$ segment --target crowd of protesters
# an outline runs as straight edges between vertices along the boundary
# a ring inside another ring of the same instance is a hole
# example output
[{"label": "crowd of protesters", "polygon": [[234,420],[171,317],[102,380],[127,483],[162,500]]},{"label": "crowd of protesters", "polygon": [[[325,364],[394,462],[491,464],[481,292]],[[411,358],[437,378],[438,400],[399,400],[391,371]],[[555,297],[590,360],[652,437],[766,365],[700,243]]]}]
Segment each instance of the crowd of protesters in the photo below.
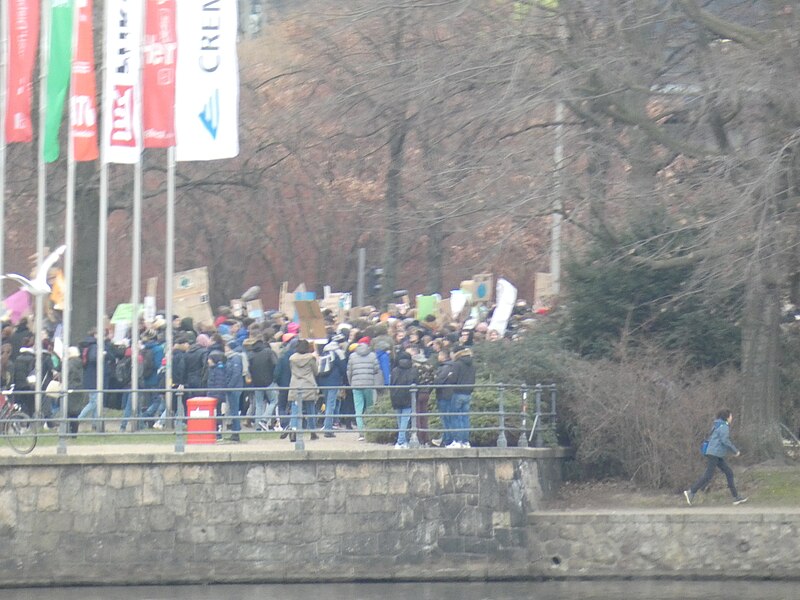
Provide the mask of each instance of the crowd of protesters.
[{"label": "crowd of protesters", "polygon": [[[325,310],[326,339],[318,340],[301,339],[299,324],[278,311],[269,311],[259,320],[235,315],[231,307],[220,307],[213,322],[201,323],[175,315],[170,323],[162,317],[139,325],[138,385],[132,386],[132,351],[128,342],[115,343],[107,330],[100,353],[96,331],[91,329],[78,345],[67,349],[69,385],[68,415],[72,434],[77,434],[79,424],[96,416],[98,360],[104,360],[104,406],[122,409],[121,431],[149,427],[163,429],[170,410],[174,414],[192,398],[201,396],[217,398],[219,414],[225,414],[231,442],[239,442],[242,427],[281,432],[281,437],[294,440],[298,429],[311,431],[311,438],[335,436],[336,429],[355,429],[359,440],[365,440],[364,416],[382,387],[389,386],[388,396],[397,415],[397,448],[407,448],[412,402],[410,386],[414,385],[420,444],[469,448],[469,416],[471,395],[476,375],[470,346],[480,341],[516,337],[536,318],[524,303],[519,303],[503,335],[489,328],[490,311],[482,307],[466,320],[440,323],[432,316],[417,321],[412,312],[389,313],[368,309],[338,317]],[[35,361],[34,334],[25,318],[14,327],[7,323],[2,330],[1,372],[3,389],[12,388],[26,413],[34,415]],[[43,336],[41,416],[53,427],[60,412],[60,359],[51,342],[58,336],[57,323],[49,321]],[[171,325],[173,336],[171,386],[177,393],[166,395],[166,332]],[[442,423],[442,437],[429,435],[428,415],[434,404]],[[224,427],[220,425],[216,438],[223,439]],[[166,398],[172,397],[173,406],[167,411]]]}]

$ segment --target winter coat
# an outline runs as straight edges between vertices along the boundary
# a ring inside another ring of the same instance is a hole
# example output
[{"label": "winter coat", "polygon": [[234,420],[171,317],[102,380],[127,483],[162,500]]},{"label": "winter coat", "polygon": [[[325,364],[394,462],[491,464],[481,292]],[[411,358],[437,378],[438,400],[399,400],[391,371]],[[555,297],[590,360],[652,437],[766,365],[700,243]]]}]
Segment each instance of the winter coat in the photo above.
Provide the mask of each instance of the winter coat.
[{"label": "winter coat", "polygon": [[187,352],[181,349],[173,348],[172,359],[172,384],[174,388],[180,385],[184,385],[186,387],[187,378],[186,361]]},{"label": "winter coat", "polygon": [[462,387],[454,388],[454,393],[461,394],[471,394],[473,390],[476,376],[476,369],[473,363],[471,350],[466,348],[455,353],[453,365],[454,371],[454,380],[452,383]]},{"label": "winter coat", "polygon": [[722,458],[729,454],[737,454],[738,450],[730,439],[730,428],[727,421],[717,418],[714,422],[714,428],[709,438],[709,445],[705,454]]},{"label": "winter coat", "polygon": [[225,387],[229,389],[244,388],[243,362],[241,353],[233,351],[226,354],[227,358],[226,371],[226,378]]},{"label": "winter coat", "polygon": [[294,336],[286,345],[277,363],[274,379],[278,386],[283,387],[288,387],[290,383],[292,375],[290,367],[290,357],[294,354],[297,343],[299,340],[297,336]]},{"label": "winter coat", "polygon": [[226,366],[227,360],[225,354],[217,350],[209,353],[208,359],[212,364],[208,366],[207,373],[208,396],[216,398],[220,400],[224,399],[227,380],[227,370]]},{"label": "winter coat", "polygon": [[417,382],[420,387],[420,391],[429,392],[430,390],[430,386],[434,383],[436,374],[436,368],[429,360],[418,360],[418,358],[424,358],[424,354],[417,354],[412,360],[414,367],[417,371]]},{"label": "winter coat", "polygon": [[379,349],[374,352],[378,361],[383,378],[383,385],[389,385],[391,377],[391,358],[389,352],[385,350]]},{"label": "winter coat", "polygon": [[207,359],[208,353],[206,348],[198,344],[193,344],[186,353],[185,358],[185,387],[189,390],[200,390],[204,385],[204,375],[207,369]]},{"label": "winter coat", "polygon": [[299,400],[306,401],[316,401],[318,392],[316,381],[316,377],[318,370],[318,365],[316,355],[309,353],[302,354],[295,352],[289,359],[291,371],[290,392],[290,400],[295,401]]},{"label": "winter coat", "polygon": [[[417,372],[412,363],[411,356],[402,351],[398,356],[397,365],[391,370],[390,384],[393,386],[409,386],[417,383]],[[412,407],[412,402],[411,391],[408,387],[398,388],[392,387],[389,392],[392,406],[395,409],[402,409]]]},{"label": "winter coat", "polygon": [[359,388],[375,388],[375,376],[380,372],[380,367],[375,353],[370,350],[369,346],[363,343],[359,343],[355,351],[349,357],[347,367],[348,380],[351,386]]},{"label": "winter coat", "polygon": [[[68,385],[68,389],[78,389],[81,387],[84,375],[83,370],[83,365],[80,357],[73,357],[68,359],[69,374]],[[69,394],[67,406],[67,414],[69,418],[77,418],[80,413],[88,403],[88,394],[85,392],[76,392]]]},{"label": "winter coat", "polygon": [[78,345],[81,357],[86,356],[86,360],[82,361],[83,371],[83,378],[82,385],[83,389],[92,390],[96,389],[97,385],[97,366],[98,346],[95,336],[86,336]]},{"label": "winter coat", "polygon": [[28,347],[24,347],[19,350],[18,356],[13,360],[13,371],[12,382],[17,392],[24,391],[29,391],[35,389],[35,383],[31,383],[28,379],[28,376],[35,373],[35,364],[36,360],[33,348]]},{"label": "winter coat", "polygon": [[323,356],[328,355],[332,356],[332,365],[330,371],[325,375],[319,374],[317,380],[319,385],[325,387],[336,387],[344,384],[347,373],[347,360],[343,352],[336,343],[332,342],[324,347],[323,352]]},{"label": "winter coat", "polygon": [[263,341],[257,340],[250,348],[247,353],[252,387],[261,388],[266,387],[272,384],[274,379],[277,362],[277,357],[270,347],[266,345]]},{"label": "winter coat", "polygon": [[[155,340],[149,340],[144,344],[144,348],[148,350],[152,353],[152,358],[153,362],[152,369],[148,377],[143,379],[143,387],[152,389],[158,387],[158,370],[160,369],[164,355],[164,344],[160,343]],[[142,356],[146,356],[146,354],[143,350]],[[144,369],[145,365],[142,365],[142,369]]]},{"label": "winter coat", "polygon": [[[434,384],[438,386],[445,385],[452,385],[455,381],[455,368],[452,361],[445,361],[439,365],[435,375]],[[449,400],[453,398],[454,388],[444,388],[436,387],[436,396],[437,400]]]}]

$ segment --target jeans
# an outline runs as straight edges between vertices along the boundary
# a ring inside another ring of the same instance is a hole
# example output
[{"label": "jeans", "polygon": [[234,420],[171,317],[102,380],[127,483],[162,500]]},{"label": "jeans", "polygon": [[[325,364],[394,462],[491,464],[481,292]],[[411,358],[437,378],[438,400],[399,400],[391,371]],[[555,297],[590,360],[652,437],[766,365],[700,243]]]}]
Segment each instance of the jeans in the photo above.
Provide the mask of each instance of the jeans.
[{"label": "jeans", "polygon": [[469,442],[470,417],[469,412],[470,408],[471,394],[455,393],[453,396],[453,412],[457,413],[453,419],[454,439],[461,443],[465,443]]},{"label": "jeans", "polygon": [[[302,401],[302,412],[306,422],[305,429],[309,430],[313,432],[316,428],[316,402],[312,400],[313,401]],[[292,414],[290,426],[293,430],[300,430],[300,403],[296,401],[291,404],[291,414]]]},{"label": "jeans", "polygon": [[338,403],[337,399],[338,389],[334,388],[324,390],[325,414],[325,418],[323,426],[323,429],[328,432],[332,430],[334,417],[337,413]]},{"label": "jeans", "polygon": [[353,396],[356,418],[356,424],[359,432],[363,433],[364,429],[364,422],[363,415],[367,404],[372,401],[374,390],[372,389],[353,389]]},{"label": "jeans", "polygon": [[241,430],[240,403],[241,391],[235,391],[226,392],[226,400],[228,404],[228,416],[232,419],[231,423],[230,430],[237,433]]},{"label": "jeans", "polygon": [[441,445],[443,448],[455,440],[453,429],[455,428],[453,423],[454,417],[455,416],[443,413],[453,413],[453,402],[452,398],[446,399],[437,397],[437,408],[439,413],[443,431]]},{"label": "jeans", "polygon": [[[126,431],[128,420],[132,415],[132,392],[128,391],[123,394],[124,409],[123,410],[123,419],[120,425],[120,431]],[[137,421],[133,426],[133,430],[136,431],[140,428],[140,422]],[[137,400],[141,401],[144,396],[142,392],[138,392],[138,396]],[[138,413],[141,414],[141,410],[139,407]],[[84,410],[89,407],[87,406]]]},{"label": "jeans", "polygon": [[87,404],[81,411],[78,416],[78,419],[83,419],[89,417],[96,417],[97,411],[97,402],[98,392],[89,392],[88,394],[89,400]]},{"label": "jeans", "polygon": [[404,445],[408,443],[407,432],[411,418],[412,408],[410,407],[397,409],[397,421],[398,427],[397,444]]},{"label": "jeans", "polygon": [[706,487],[713,477],[717,468],[718,468],[725,474],[729,490],[734,498],[738,498],[738,493],[735,486],[734,479],[734,474],[724,458],[710,455],[706,455],[707,463],[706,470],[699,480],[690,488],[690,492],[693,496],[697,491]]},{"label": "jeans", "polygon": [[273,383],[266,389],[257,389],[253,390],[253,395],[255,407],[255,417],[257,421],[263,419],[269,419],[274,415],[276,407],[278,403],[278,392],[274,389],[268,389],[278,387]]}]

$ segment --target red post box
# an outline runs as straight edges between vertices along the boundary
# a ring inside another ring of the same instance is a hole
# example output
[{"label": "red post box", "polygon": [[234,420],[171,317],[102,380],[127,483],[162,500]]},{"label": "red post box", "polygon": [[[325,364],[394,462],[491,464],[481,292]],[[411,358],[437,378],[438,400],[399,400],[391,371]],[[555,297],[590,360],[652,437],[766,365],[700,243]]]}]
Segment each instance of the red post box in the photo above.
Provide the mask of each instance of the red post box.
[{"label": "red post box", "polygon": [[214,444],[216,441],[216,431],[217,399],[212,397],[195,397],[187,400],[187,409],[188,413],[187,426],[187,444]]}]

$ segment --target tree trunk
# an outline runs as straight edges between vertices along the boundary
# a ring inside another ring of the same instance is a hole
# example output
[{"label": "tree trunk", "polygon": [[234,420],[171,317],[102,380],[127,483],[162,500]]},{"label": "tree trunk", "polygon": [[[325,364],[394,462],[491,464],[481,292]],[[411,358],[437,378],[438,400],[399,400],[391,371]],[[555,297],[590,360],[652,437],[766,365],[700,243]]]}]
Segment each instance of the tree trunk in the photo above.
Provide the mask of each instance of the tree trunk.
[{"label": "tree trunk", "polygon": [[780,287],[765,280],[763,272],[757,272],[748,282],[742,326],[742,367],[743,383],[740,411],[741,434],[737,437],[752,460],[762,461],[777,456],[782,452],[779,424],[780,417],[779,402],[779,375]]},{"label": "tree trunk", "polygon": [[387,174],[387,183],[385,196],[387,213],[387,234],[385,243],[384,276],[381,303],[389,302],[396,285],[398,271],[397,266],[401,259],[400,254],[400,226],[401,222],[400,205],[400,200],[402,192],[401,179],[401,174],[404,162],[404,148],[408,125],[404,114],[400,114],[390,129],[389,148],[389,162]]},{"label": "tree trunk", "polygon": [[439,293],[443,288],[443,245],[444,237],[442,229],[443,225],[441,222],[434,222],[434,224],[428,228],[428,247],[427,251],[428,273],[428,283],[426,293],[429,294]]}]

